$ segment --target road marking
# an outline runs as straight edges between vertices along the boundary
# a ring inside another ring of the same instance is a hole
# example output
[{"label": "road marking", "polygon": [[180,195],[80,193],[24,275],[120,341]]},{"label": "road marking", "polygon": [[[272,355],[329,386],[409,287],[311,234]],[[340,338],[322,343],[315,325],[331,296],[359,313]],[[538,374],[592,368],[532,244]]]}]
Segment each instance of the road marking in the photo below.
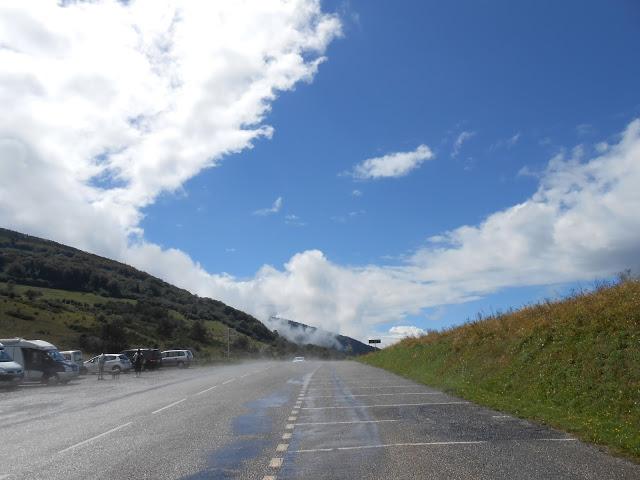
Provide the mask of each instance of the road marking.
[{"label": "road marking", "polygon": [[371,423],[380,423],[393,422],[397,422],[400,420],[392,419],[387,419],[385,420],[380,420],[358,421],[345,421],[323,422],[305,422],[297,423],[298,426],[305,425],[329,425],[348,424]]},{"label": "road marking", "polygon": [[294,428],[294,424],[287,424],[285,427],[286,430],[292,430]]},{"label": "road marking", "polygon": [[64,449],[58,452],[58,455],[68,451],[84,445],[95,440],[122,429],[132,424],[134,422],[129,422],[119,426],[100,434],[78,443]]},{"label": "road marking", "polygon": [[211,387],[197,393],[194,395],[197,396],[203,394],[214,389],[218,387],[218,385],[215,385]]},{"label": "road marking", "polygon": [[489,443],[486,441],[455,441],[451,442],[431,442],[409,443],[384,444],[341,447],[310,449],[306,449],[291,451],[294,453],[308,453],[323,452],[342,451],[364,449],[384,448],[395,447],[429,446],[463,445],[472,445]]},{"label": "road marking", "polygon": [[282,435],[282,439],[284,440],[288,440],[292,438],[292,434],[287,432]]},{"label": "road marking", "polygon": [[435,405],[450,405],[467,404],[470,402],[460,401],[455,402],[442,402],[420,403],[391,404],[366,405],[348,406],[340,406],[318,407],[302,407],[302,409],[307,410],[339,409],[371,408],[388,407],[420,406]]},{"label": "road marking", "polygon": [[152,414],[156,414],[164,410],[179,404],[187,400],[186,396],[185,398],[182,399],[165,406],[159,409],[152,412]]},{"label": "road marking", "polygon": [[276,476],[268,475],[263,477],[263,480],[277,480],[277,477]]},{"label": "road marking", "polygon": [[511,416],[507,415],[496,415],[492,416],[492,418],[499,419],[508,418],[512,418]]},{"label": "road marking", "polygon": [[[362,382],[360,383],[350,384],[346,383],[324,384],[310,385],[307,387],[312,389],[315,388],[343,387],[356,388],[370,388],[371,383],[366,383]],[[414,388],[419,385],[402,384],[404,385],[382,384],[374,388],[393,388],[404,387],[408,388],[410,387]]]},{"label": "road marking", "polygon": [[297,408],[293,410],[292,409],[291,415],[295,415],[297,416],[299,414],[299,410]]},{"label": "road marking", "polygon": [[545,441],[577,441],[577,439],[573,438],[548,438],[546,439],[534,439],[532,440]]},{"label": "road marking", "polygon": [[0,480],[6,479],[12,476],[12,474],[0,474]]},{"label": "road marking", "polygon": [[[416,388],[420,386],[418,385],[401,385],[379,386],[354,386],[344,385],[342,386],[347,388],[362,389],[369,389],[390,388]],[[320,389],[316,389],[319,390],[336,390],[334,389],[322,388]]]},{"label": "road marking", "polygon": [[291,416],[286,419],[290,422],[295,422],[297,419],[297,417],[295,416]]},{"label": "road marking", "polygon": [[332,398],[355,397],[376,397],[383,396],[406,395],[444,395],[444,393],[436,392],[399,392],[395,393],[370,394],[350,394],[339,397],[335,395],[328,395],[316,396],[316,395],[305,397],[306,398]]},{"label": "road marking", "polygon": [[224,385],[225,385],[232,382],[236,380],[236,378],[232,378],[228,380],[226,380],[226,381],[221,384]]},{"label": "road marking", "polygon": [[289,445],[290,444],[283,443],[282,444],[278,444],[277,449],[276,447],[276,452],[284,452],[288,449]]},{"label": "road marking", "polygon": [[279,468],[281,467],[283,462],[283,458],[275,457],[273,458],[272,458],[270,462],[269,467],[274,468]]}]

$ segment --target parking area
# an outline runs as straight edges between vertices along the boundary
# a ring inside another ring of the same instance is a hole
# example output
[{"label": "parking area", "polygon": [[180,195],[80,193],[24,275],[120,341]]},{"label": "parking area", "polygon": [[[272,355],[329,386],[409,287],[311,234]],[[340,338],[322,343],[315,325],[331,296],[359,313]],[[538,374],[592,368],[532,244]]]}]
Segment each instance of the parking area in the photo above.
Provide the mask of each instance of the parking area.
[{"label": "parking area", "polygon": [[612,457],[561,432],[488,409],[374,368],[351,362],[341,362],[318,367],[303,390],[285,429],[291,433],[281,456],[280,466],[264,478],[293,479],[305,478],[324,479],[336,478],[455,479],[613,479],[640,479],[640,467],[626,461]]}]

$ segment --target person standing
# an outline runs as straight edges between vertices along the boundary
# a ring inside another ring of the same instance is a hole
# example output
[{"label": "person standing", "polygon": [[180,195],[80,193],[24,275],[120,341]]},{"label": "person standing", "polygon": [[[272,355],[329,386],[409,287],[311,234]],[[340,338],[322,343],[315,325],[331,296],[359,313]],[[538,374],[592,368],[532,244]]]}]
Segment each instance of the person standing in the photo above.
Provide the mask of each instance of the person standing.
[{"label": "person standing", "polygon": [[103,354],[102,352],[98,359],[98,380],[104,380],[103,373],[104,375],[105,357],[104,352]]},{"label": "person standing", "polygon": [[142,370],[144,361],[144,357],[142,352],[141,349],[138,349],[133,358],[134,369],[136,377],[140,377],[141,375]]}]

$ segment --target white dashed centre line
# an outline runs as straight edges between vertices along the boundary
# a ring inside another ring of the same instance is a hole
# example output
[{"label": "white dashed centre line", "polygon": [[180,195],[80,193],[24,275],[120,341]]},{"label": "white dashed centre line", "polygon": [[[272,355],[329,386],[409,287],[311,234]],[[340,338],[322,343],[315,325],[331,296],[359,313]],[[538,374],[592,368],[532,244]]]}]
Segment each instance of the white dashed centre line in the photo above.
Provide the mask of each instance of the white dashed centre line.
[{"label": "white dashed centre line", "polygon": [[272,458],[270,462],[269,467],[274,468],[279,468],[281,467],[283,462],[283,458],[282,458],[274,457],[276,458]]},{"label": "white dashed centre line", "polygon": [[179,404],[187,400],[186,396],[185,398],[182,399],[165,406],[159,409],[152,412],[152,414],[156,414],[167,409]]},{"label": "white dashed centre line", "polygon": [[277,449],[276,447],[276,452],[284,452],[288,449],[289,445],[290,444],[281,443],[283,444],[278,444]]},{"label": "white dashed centre line", "polygon": [[222,385],[225,385],[232,382],[236,380],[236,378],[233,378],[229,379],[222,383]]},{"label": "white dashed centre line", "polygon": [[126,427],[132,424],[134,422],[129,422],[119,426],[100,434],[78,443],[64,449],[58,452],[60,454],[84,445],[107,435],[113,433]]},{"label": "white dashed centre line", "polygon": [[196,396],[201,395],[214,389],[218,387],[218,385],[215,385],[211,387],[199,392],[194,395]]}]

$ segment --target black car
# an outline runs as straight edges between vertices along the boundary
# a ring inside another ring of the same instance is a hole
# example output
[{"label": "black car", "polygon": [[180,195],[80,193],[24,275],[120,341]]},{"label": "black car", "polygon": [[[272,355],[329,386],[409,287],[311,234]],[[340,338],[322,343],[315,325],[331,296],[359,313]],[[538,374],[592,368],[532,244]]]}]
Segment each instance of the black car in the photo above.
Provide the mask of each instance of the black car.
[{"label": "black car", "polygon": [[159,349],[145,348],[136,349],[131,349],[125,350],[119,353],[126,355],[133,365],[134,355],[140,350],[144,357],[144,361],[143,368],[146,370],[154,370],[160,368],[162,364],[162,357],[161,353]]}]

